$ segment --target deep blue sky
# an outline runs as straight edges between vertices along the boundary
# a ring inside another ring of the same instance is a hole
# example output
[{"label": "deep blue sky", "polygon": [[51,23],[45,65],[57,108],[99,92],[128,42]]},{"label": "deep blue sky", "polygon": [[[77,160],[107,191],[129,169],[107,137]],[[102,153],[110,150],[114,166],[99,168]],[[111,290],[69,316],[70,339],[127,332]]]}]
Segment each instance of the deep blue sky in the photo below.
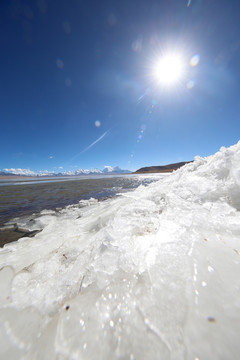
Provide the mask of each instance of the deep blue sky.
[{"label": "deep blue sky", "polygon": [[[240,1],[228,0],[145,0],[80,1],[76,0],[8,0],[0,2],[0,84],[1,88],[0,105],[1,132],[0,151],[0,168],[29,168],[34,171],[45,170],[63,171],[81,168],[103,168],[106,164],[132,170],[143,166],[158,165],[193,159],[195,155],[206,156],[216,152],[220,147],[234,144],[239,140],[240,128],[239,114],[240,110]],[[151,75],[153,63],[159,55],[169,51],[180,51],[185,63],[185,74],[180,83],[166,89],[160,86]],[[197,66],[190,67],[190,59],[197,54],[200,60]],[[96,121],[100,121],[100,127],[95,125]],[[102,136],[101,140],[88,147]]]}]

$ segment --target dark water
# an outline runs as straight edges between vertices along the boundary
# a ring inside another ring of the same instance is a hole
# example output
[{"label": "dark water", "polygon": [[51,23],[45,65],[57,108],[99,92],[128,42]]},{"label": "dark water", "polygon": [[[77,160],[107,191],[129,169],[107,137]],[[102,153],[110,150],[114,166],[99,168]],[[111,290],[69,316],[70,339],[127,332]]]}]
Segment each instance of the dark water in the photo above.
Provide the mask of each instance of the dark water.
[{"label": "dark water", "polygon": [[108,197],[112,197],[119,193],[135,188],[141,184],[145,185],[150,183],[159,179],[157,176],[144,176],[138,175],[134,176],[125,175],[120,177],[111,177],[93,178],[87,179],[81,178],[77,180],[70,179],[66,181],[46,181],[33,182],[33,181],[21,183],[22,182],[15,182],[10,185],[6,183],[0,187],[0,226],[13,218],[37,213],[45,209],[50,209],[54,210],[71,204],[75,204],[84,199],[88,199],[92,197],[102,200]]}]

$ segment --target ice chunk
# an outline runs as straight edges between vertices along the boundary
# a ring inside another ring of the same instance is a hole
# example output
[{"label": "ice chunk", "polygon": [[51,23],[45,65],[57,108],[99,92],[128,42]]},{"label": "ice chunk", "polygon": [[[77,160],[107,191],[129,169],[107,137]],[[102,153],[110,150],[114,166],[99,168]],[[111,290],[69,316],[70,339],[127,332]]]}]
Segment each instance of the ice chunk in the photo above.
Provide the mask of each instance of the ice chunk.
[{"label": "ice chunk", "polygon": [[1,269],[0,270],[0,307],[1,307],[6,304],[8,304],[11,300],[11,283],[14,275],[14,271],[12,267],[5,267]]}]

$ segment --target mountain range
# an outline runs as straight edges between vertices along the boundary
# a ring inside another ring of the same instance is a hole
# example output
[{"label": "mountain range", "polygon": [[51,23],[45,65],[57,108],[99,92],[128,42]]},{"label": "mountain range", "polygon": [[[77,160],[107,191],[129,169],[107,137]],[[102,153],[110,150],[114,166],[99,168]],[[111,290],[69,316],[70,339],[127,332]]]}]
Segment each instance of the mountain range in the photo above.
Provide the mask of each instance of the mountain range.
[{"label": "mountain range", "polygon": [[69,171],[56,173],[54,172],[45,171],[35,172],[29,169],[22,169],[20,168],[16,169],[12,168],[8,169],[4,169],[4,171],[0,171],[0,176],[70,176],[85,175],[116,174],[123,174],[130,173],[132,172],[128,170],[124,170],[117,166],[116,167],[106,166],[105,166],[103,170],[100,170],[96,168],[90,170],[86,169],[82,169],[80,168],[74,171]]},{"label": "mountain range", "polygon": [[[88,169],[84,169],[80,168],[74,171],[67,171],[58,173],[46,171],[35,172],[29,169],[19,169],[21,168],[15,169],[14,168],[8,169],[4,169],[4,171],[0,171],[0,176],[53,176],[73,176],[84,175],[119,174],[128,174],[133,172],[128,170],[124,170],[117,166],[115,167],[105,166],[103,170],[96,168],[90,170]],[[160,166],[156,166],[144,167],[137,170],[133,173],[166,173],[174,171],[188,163],[193,161],[189,161],[187,162],[181,162],[165,165]]]},{"label": "mountain range", "polygon": [[91,170],[85,169],[87,170],[81,169],[81,168],[75,171],[69,171],[57,174],[58,175],[64,175],[64,176],[68,175],[72,176],[79,175],[85,175],[110,174],[117,174],[130,173],[132,172],[128,170],[124,170],[117,166],[116,167],[106,166],[105,166],[103,170],[99,170],[98,168],[95,168]]}]

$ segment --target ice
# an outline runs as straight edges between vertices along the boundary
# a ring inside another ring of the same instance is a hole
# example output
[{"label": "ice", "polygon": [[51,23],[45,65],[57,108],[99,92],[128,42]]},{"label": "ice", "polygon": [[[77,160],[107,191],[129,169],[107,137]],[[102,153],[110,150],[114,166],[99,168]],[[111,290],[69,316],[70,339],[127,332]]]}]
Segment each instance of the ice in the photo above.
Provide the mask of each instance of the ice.
[{"label": "ice", "polygon": [[90,199],[57,211],[44,211],[31,217],[19,220],[18,225],[29,230],[43,229],[32,238],[23,238],[16,242],[7,244],[0,252],[0,315],[1,321],[0,334],[0,357],[11,359],[158,359],[168,360],[195,359],[239,359],[240,304],[239,300],[240,282],[240,142],[229,148],[222,148],[214,155],[207,158],[196,157],[195,161],[154,183],[101,202]]},{"label": "ice", "polygon": [[6,266],[0,270],[0,282],[1,286],[0,299],[0,306],[2,306],[10,302],[11,288],[11,284],[14,274],[14,270],[10,267]]}]

